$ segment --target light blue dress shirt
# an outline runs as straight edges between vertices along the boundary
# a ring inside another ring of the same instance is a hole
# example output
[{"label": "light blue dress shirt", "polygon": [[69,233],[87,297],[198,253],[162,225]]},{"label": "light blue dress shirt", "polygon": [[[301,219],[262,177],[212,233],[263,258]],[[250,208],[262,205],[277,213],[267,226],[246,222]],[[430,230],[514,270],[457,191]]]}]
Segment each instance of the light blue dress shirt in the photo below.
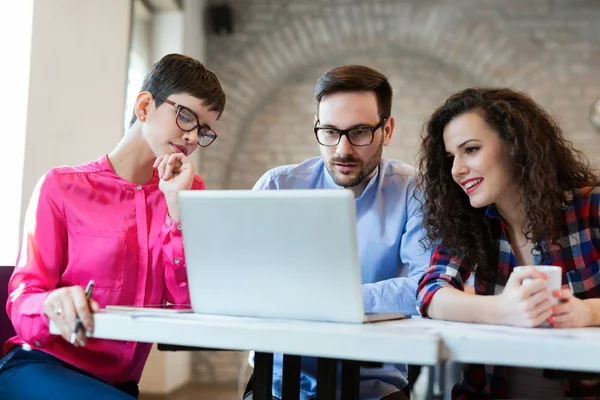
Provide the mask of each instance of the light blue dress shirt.
[{"label": "light blue dress shirt", "polygon": [[[425,236],[419,202],[414,197],[414,168],[401,162],[381,160],[378,171],[355,202],[357,214],[357,231],[365,312],[403,312],[410,315],[416,315],[416,291],[419,280],[429,265],[432,249],[425,250],[419,240]],[[321,157],[307,160],[301,164],[277,167],[264,174],[255,185],[254,190],[303,189],[340,189],[325,167]],[[379,399],[404,387],[407,383],[406,375],[407,369],[406,365],[385,364],[382,368],[362,368],[360,379],[360,399]],[[316,394],[316,358],[302,357],[301,400],[314,399]],[[282,398],[282,354],[275,354],[273,372],[273,395]]]}]

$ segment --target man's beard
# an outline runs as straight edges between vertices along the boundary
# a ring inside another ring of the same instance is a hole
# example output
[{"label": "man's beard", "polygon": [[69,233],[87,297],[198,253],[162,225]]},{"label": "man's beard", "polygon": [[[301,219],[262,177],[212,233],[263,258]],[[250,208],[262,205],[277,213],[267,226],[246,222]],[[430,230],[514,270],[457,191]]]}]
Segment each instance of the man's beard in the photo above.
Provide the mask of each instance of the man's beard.
[{"label": "man's beard", "polygon": [[[368,160],[366,164],[352,156],[340,157],[334,157],[330,159],[328,164],[325,164],[330,175],[336,184],[345,188],[350,188],[356,186],[365,180],[377,167],[381,159],[383,148],[383,140],[379,146],[377,152]],[[336,172],[334,164],[336,163],[342,163],[355,164],[359,174],[349,180],[346,180],[351,176]]]}]

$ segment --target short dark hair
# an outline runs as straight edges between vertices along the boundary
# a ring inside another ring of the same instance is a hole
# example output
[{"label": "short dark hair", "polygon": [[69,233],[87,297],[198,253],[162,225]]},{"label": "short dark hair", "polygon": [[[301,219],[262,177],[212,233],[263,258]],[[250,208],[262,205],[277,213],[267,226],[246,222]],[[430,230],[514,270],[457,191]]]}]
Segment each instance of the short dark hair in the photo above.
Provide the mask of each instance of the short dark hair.
[{"label": "short dark hair", "polygon": [[382,74],[375,70],[365,66],[357,65],[347,65],[345,66],[337,67],[328,71],[320,77],[316,85],[314,93],[317,104],[317,115],[319,105],[323,97],[327,95],[342,92],[374,92],[376,96],[379,116],[382,119],[390,117],[391,113],[392,99],[392,89],[387,78]]},{"label": "short dark hair", "polygon": [[[185,93],[205,101],[204,105],[208,106],[210,110],[218,112],[220,118],[225,108],[226,96],[216,75],[197,60],[181,54],[168,54],[152,65],[143,82],[140,92],[147,91],[153,94],[156,107],[159,107],[163,102],[156,97],[165,98],[174,93]],[[130,127],[136,120],[135,111],[130,122]]]}]

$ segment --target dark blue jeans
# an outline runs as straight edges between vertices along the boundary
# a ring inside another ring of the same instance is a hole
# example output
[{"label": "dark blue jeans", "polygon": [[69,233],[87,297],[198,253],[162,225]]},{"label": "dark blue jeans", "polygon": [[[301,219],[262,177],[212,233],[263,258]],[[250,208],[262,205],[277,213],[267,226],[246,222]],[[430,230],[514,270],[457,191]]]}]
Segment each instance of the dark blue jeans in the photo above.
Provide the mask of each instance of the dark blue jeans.
[{"label": "dark blue jeans", "polygon": [[112,386],[73,367],[44,352],[33,350],[27,350],[16,346],[0,359],[0,400],[35,400],[46,399],[77,400],[133,400],[139,395],[137,382],[129,382],[116,386]]}]

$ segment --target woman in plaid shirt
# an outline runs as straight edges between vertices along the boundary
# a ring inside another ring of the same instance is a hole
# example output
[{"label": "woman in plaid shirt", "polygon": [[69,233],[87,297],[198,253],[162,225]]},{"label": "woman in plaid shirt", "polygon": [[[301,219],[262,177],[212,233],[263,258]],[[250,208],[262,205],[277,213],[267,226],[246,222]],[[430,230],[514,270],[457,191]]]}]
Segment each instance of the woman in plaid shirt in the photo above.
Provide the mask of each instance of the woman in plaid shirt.
[{"label": "woman in plaid shirt", "polygon": [[[600,325],[600,218],[600,176],[588,163],[582,153],[574,149],[554,120],[527,95],[507,89],[485,89],[475,88],[456,93],[434,112],[423,135],[418,182],[424,193],[423,213],[429,240],[439,244],[432,258],[430,267],[421,280],[418,291],[418,305],[422,316],[456,321],[535,327],[547,321],[555,328]],[[453,398],[600,398],[600,384],[578,380],[561,381],[546,378],[540,369],[468,365],[453,392]],[[563,268],[563,289],[551,293],[546,282],[546,276],[533,268],[511,273],[517,265],[555,265]],[[466,280],[474,275],[475,295],[464,291]],[[551,296],[559,298],[562,303],[552,308]],[[534,279],[530,285],[522,286],[525,278]]]}]

